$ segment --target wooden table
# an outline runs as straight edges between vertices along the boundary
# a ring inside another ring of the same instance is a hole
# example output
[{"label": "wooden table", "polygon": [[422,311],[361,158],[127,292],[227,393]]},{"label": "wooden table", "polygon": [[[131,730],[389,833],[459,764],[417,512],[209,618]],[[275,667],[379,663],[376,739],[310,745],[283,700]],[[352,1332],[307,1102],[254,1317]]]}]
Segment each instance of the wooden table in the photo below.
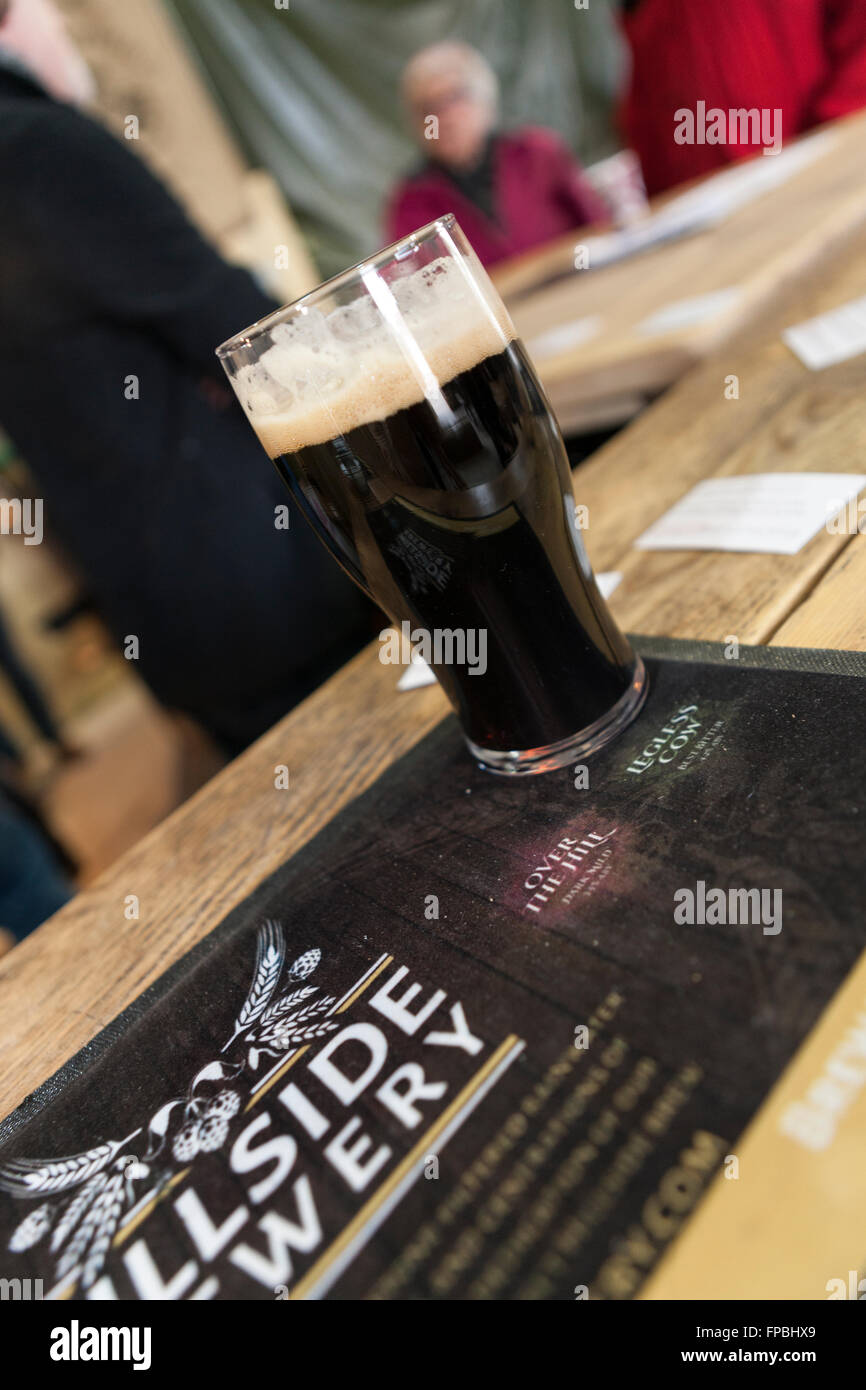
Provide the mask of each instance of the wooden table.
[{"label": "wooden table", "polygon": [[[601,269],[577,270],[548,285],[541,283],[558,269],[573,265],[574,234],[494,269],[494,276],[522,337],[529,343],[548,393],[566,432],[619,424],[633,417],[644,404],[750,323],[775,300],[780,302],[808,274],[823,274],[827,265],[866,222],[866,183],[862,176],[866,115],[859,115],[824,129],[828,149],[776,188],[761,195],[712,228]],[[647,324],[654,315],[686,300],[733,290],[728,303],[707,301],[707,317],[662,331]],[[597,330],[583,342],[558,348],[544,337],[585,320],[591,333],[594,319]],[[755,163],[763,166],[771,162],[760,155]]]},{"label": "wooden table", "polygon": [[[393,668],[380,665],[374,647],[368,648],[119,861],[99,880],[0,962],[0,1115],[5,1115],[217,923],[264,878],[433,727],[447,709],[438,687],[398,694]],[[698,480],[728,473],[811,470],[866,471],[866,355],[821,373],[809,373],[779,339],[780,328],[866,292],[866,237],[864,233],[817,288],[803,287],[723,353],[694,370],[663,399],[577,471],[576,496],[589,507],[588,547],[596,569],[619,569],[625,576],[611,603],[618,620],[632,632],[719,640],[733,634],[742,642],[866,649],[866,537],[819,534],[796,556],[638,552],[632,540]],[[275,790],[275,768],[284,763],[290,770],[289,790]],[[739,375],[740,400],[725,400],[725,377]],[[129,894],[139,899],[139,920],[124,916]]]}]

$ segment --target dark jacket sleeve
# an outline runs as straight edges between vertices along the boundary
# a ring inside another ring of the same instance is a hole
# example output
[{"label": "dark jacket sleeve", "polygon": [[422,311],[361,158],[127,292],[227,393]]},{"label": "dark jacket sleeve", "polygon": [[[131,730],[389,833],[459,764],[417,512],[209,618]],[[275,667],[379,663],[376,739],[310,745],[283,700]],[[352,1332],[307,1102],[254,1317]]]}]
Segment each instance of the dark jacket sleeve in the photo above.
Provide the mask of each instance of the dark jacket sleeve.
[{"label": "dark jacket sleeve", "polygon": [[56,103],[33,111],[20,121],[15,140],[5,139],[2,181],[8,216],[15,216],[40,275],[64,298],[75,299],[83,312],[119,322],[150,327],[188,365],[224,381],[213,353],[217,345],[275,307],[245,270],[228,265],[191,224],[175,199],[134,153],[94,121]]}]

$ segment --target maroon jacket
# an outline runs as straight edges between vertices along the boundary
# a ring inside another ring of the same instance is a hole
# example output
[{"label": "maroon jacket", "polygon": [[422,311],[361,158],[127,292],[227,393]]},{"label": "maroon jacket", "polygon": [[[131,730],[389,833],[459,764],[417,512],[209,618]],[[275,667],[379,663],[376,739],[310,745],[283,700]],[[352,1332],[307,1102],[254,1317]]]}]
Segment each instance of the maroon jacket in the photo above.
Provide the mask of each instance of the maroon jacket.
[{"label": "maroon jacket", "polygon": [[428,166],[398,184],[389,202],[386,219],[388,241],[398,240],[446,213],[453,212],[483,264],[488,266],[591,222],[609,220],[607,209],[560,138],[548,129],[528,128],[500,135],[495,144],[495,186],[498,217],[496,224],[461,193],[443,168]]}]

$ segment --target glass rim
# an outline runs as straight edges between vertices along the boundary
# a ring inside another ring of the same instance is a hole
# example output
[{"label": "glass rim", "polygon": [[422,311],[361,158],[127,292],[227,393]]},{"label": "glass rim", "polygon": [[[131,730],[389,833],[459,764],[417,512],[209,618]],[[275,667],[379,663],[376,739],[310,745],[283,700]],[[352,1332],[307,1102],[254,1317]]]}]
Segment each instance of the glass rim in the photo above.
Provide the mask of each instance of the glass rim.
[{"label": "glass rim", "polygon": [[290,314],[304,311],[320,298],[332,293],[348,282],[359,278],[365,270],[372,269],[394,258],[402,247],[429,239],[440,231],[450,232],[458,226],[454,213],[447,213],[377,252],[363,259],[326,280],[297,299],[277,308],[221,343],[215,350],[215,355],[221,360],[230,357],[238,350],[252,345],[256,339],[281,322]]}]

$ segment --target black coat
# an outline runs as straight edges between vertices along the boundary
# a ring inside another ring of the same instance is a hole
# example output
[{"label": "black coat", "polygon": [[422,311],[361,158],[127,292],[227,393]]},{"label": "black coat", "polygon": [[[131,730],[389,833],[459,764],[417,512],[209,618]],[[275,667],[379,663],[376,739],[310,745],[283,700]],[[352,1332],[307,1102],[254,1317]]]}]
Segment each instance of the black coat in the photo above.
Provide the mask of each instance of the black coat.
[{"label": "black coat", "polygon": [[138,670],[163,702],[192,713],[229,747],[238,748],[259,734],[360,645],[370,626],[366,603],[322,548],[292,506],[290,531],[274,529],[274,507],[289,500],[227,386],[213,348],[274,307],[245,271],[228,266],[193,228],[173,198],[130,150],[90,119],[57,102],[20,72],[2,66],[0,73],[0,423],[28,463],[44,500],[46,525],[78,566],[116,639],[140,638]]}]

